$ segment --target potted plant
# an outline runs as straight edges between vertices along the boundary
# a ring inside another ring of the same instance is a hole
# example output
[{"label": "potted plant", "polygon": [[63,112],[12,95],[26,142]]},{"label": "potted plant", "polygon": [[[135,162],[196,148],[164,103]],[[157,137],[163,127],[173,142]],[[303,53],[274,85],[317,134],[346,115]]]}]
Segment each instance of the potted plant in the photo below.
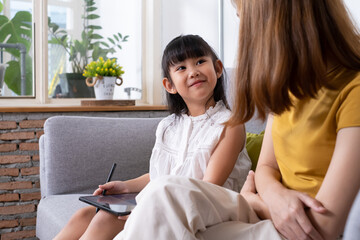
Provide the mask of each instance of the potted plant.
[{"label": "potted plant", "polygon": [[[122,42],[126,42],[129,36],[128,35],[124,36],[120,33],[113,34],[113,37],[107,37],[107,41],[103,39],[105,38],[96,32],[103,28],[90,22],[101,17],[94,13],[97,9],[96,4],[94,0],[83,0],[83,13],[82,17],[83,23],[83,29],[81,35],[81,39],[79,40],[71,38],[65,30],[60,28],[56,23],[51,22],[51,18],[48,19],[49,33],[51,37],[49,43],[61,45],[67,54],[70,63],[71,61],[72,73],[60,74],[60,80],[67,81],[69,93],[69,97],[92,97],[92,88],[88,89],[85,83],[84,78],[82,75],[84,68],[91,60],[96,61],[101,57],[106,60],[109,54],[115,53],[117,49],[122,49],[121,44]],[[85,92],[80,91],[80,87],[85,89]],[[61,89],[66,91],[68,89]]]},{"label": "potted plant", "polygon": [[111,59],[107,59],[106,62],[101,56],[98,61],[94,61],[88,64],[85,68],[83,75],[86,79],[86,84],[90,87],[94,87],[96,99],[101,100],[112,100],[114,91],[115,84],[119,86],[123,83],[123,79],[121,77],[124,72],[121,66],[117,64],[116,60],[115,58]]},{"label": "potted plant", "polygon": [[[30,55],[30,50],[32,42],[32,16],[30,12],[26,11],[18,11],[12,19],[10,19],[4,15],[0,15],[0,50],[10,54],[11,59],[5,63],[5,68],[4,81],[8,88],[18,95],[32,95],[33,84],[32,83],[32,58]],[[0,14],[3,10],[3,3],[0,1]]]}]

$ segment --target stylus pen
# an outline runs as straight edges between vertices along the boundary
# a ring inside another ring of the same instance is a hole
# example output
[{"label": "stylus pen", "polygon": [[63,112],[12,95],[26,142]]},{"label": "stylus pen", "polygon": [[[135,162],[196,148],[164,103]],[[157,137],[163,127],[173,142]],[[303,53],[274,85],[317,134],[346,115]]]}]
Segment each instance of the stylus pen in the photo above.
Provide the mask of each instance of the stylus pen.
[{"label": "stylus pen", "polygon": [[[113,163],[112,167],[109,173],[108,177],[106,181],[106,183],[111,181],[112,176],[114,171],[116,167],[116,163]],[[102,193],[102,195],[105,195],[106,194],[106,190],[104,189]],[[101,209],[97,208],[96,211],[96,213]]]}]

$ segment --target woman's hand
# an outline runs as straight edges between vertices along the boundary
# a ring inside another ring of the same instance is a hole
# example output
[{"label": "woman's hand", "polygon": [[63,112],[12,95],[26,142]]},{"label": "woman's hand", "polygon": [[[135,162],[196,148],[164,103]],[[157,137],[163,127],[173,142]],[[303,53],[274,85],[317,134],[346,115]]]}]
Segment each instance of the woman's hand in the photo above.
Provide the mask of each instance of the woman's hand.
[{"label": "woman's hand", "polygon": [[273,191],[269,194],[265,196],[267,205],[273,222],[275,227],[282,235],[288,239],[323,239],[322,237],[310,221],[306,213],[306,208],[310,208],[319,213],[326,213],[326,210],[321,203],[317,200],[304,193],[284,188]]},{"label": "woman's hand", "polygon": [[106,192],[108,194],[113,194],[128,193],[129,191],[127,186],[125,182],[119,181],[112,181],[102,185],[99,185],[99,188],[94,191],[93,195],[101,195],[104,189]]}]

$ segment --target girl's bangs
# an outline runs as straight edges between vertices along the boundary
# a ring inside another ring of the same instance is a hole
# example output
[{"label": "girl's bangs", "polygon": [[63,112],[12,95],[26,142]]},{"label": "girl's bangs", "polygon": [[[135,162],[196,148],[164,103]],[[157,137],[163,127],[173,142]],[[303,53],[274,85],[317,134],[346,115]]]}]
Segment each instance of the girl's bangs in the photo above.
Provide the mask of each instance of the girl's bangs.
[{"label": "girl's bangs", "polygon": [[193,41],[193,39],[181,39],[181,40],[174,44],[173,44],[171,49],[168,49],[168,60],[169,65],[174,65],[185,60],[189,58],[197,58],[199,57],[211,55],[211,49],[205,44],[201,42],[197,41]]}]

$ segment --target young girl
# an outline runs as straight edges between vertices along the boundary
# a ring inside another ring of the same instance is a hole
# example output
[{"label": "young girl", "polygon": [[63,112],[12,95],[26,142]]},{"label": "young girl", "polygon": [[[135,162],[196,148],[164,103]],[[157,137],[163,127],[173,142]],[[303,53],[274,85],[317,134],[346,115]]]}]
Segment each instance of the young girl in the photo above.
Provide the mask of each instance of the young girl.
[{"label": "young girl", "polygon": [[[164,74],[163,84],[166,90],[169,109],[172,114],[161,121],[158,126],[156,133],[156,140],[150,161],[150,172],[138,178],[122,182],[114,181],[100,186],[93,194],[98,196],[103,190],[107,190],[107,194],[115,194],[133,192],[139,192],[152,180],[165,175],[178,175],[203,180],[239,192],[246,178],[247,173],[251,167],[251,163],[245,148],[245,130],[243,125],[225,126],[231,115],[224,92],[224,82],[223,65],[212,49],[201,37],[194,35],[178,36],[169,43],[164,52],[162,62],[163,76]],[[99,211],[96,215],[94,207],[88,207],[78,211],[55,239],[112,239],[122,228],[127,217],[118,219],[113,215],[104,211]]]},{"label": "young girl", "polygon": [[253,116],[255,108],[262,119],[268,116],[266,129],[259,159],[255,174],[250,172],[240,194],[198,180],[175,176],[167,176],[151,182],[140,194],[137,199],[137,206],[130,216],[119,238],[124,239],[270,239],[337,239],[343,232],[349,210],[360,188],[360,149],[358,145],[360,138],[360,37],[347,12],[342,0],[232,0],[237,7],[240,24],[236,85],[237,92],[232,116],[228,124],[235,125],[249,120]]}]

